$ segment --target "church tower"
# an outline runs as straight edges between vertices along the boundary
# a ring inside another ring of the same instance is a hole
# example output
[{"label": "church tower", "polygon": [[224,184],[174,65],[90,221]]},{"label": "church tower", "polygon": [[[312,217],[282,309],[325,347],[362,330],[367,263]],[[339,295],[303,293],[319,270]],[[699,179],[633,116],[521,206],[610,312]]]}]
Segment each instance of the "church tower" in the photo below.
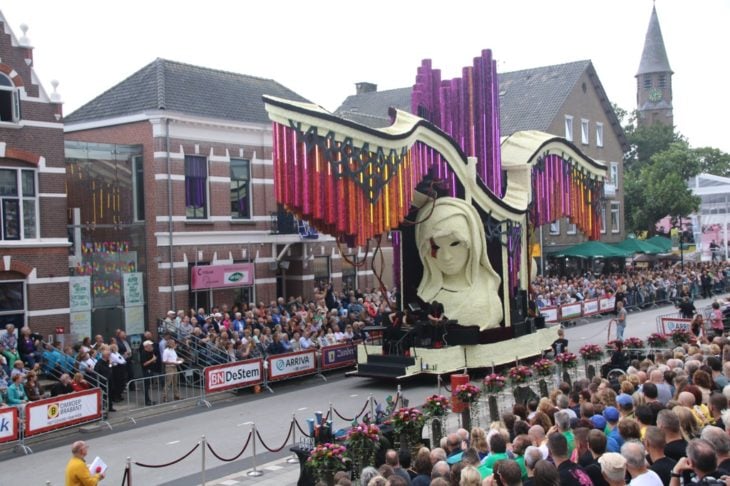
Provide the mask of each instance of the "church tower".
[{"label": "church tower", "polygon": [[637,83],[638,126],[648,126],[658,123],[673,126],[672,85],[672,78],[673,72],[670,67],[667,55],[655,6],[654,5],[651,15],[639,68],[636,75]]}]

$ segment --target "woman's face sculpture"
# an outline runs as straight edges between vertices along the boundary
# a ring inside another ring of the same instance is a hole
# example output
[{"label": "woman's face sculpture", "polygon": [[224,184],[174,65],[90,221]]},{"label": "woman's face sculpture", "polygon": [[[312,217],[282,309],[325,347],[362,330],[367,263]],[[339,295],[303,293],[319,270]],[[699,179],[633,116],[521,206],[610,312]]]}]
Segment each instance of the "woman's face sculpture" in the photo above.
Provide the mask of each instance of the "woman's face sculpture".
[{"label": "woman's face sculpture", "polygon": [[455,275],[463,272],[469,256],[469,250],[466,244],[453,234],[442,236],[438,236],[430,239],[431,251],[430,255],[433,260],[435,266],[445,275]]}]

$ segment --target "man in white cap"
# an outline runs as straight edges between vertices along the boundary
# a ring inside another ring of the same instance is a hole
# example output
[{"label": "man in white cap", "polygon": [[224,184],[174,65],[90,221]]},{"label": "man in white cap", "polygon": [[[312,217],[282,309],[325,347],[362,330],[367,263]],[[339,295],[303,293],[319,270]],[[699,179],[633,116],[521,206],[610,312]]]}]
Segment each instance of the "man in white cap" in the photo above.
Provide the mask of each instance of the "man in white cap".
[{"label": "man in white cap", "polygon": [[174,311],[173,310],[169,310],[166,315],[166,317],[164,320],[164,324],[166,329],[172,329],[174,326],[174,322],[176,315]]},{"label": "man in white cap", "polygon": [[155,374],[155,371],[158,367],[157,357],[154,351],[154,343],[150,340],[145,340],[141,349],[140,350],[140,362],[142,367],[144,380],[143,383],[144,387],[145,403],[146,406],[150,406],[156,404],[151,399],[149,393],[152,378]]},{"label": "man in white cap", "polygon": [[598,459],[603,477],[610,486],[622,486],[626,485],[625,477],[626,473],[626,460],[620,453],[605,453]]}]

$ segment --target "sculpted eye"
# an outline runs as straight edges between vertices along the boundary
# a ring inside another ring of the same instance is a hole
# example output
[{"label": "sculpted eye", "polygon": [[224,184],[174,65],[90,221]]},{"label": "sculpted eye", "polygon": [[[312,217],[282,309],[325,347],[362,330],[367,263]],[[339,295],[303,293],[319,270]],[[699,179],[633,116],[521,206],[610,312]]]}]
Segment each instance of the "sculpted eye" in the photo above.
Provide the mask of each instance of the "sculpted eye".
[{"label": "sculpted eye", "polygon": [[460,245],[461,242],[459,241],[455,241],[451,243],[450,246],[453,247]]}]

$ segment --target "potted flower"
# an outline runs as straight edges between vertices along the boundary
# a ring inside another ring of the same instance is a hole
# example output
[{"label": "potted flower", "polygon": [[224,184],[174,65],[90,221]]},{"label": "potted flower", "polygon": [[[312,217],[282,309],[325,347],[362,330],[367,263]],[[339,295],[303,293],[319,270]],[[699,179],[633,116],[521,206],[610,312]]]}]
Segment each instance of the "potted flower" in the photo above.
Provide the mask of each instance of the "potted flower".
[{"label": "potted flower", "polygon": [[586,344],[580,348],[579,352],[583,359],[587,361],[591,361],[596,360],[602,358],[604,353],[600,346],[595,344]]},{"label": "potted flower", "polygon": [[345,456],[346,448],[341,445],[328,442],[318,445],[311,451],[306,465],[311,468],[315,476],[329,485],[334,485],[334,474],[339,471],[346,470],[348,460]]},{"label": "potted flower", "polygon": [[422,412],[416,408],[408,407],[403,407],[394,411],[391,417],[391,421],[396,437],[399,437],[401,449],[420,441],[422,429],[426,419]]},{"label": "potted flower", "polygon": [[526,383],[533,374],[530,368],[526,366],[519,365],[514,367],[510,368],[508,375],[513,385],[518,384]]},{"label": "potted flower", "polygon": [[535,370],[538,376],[549,376],[553,373],[554,367],[554,363],[550,360],[546,358],[543,358],[538,360],[533,363],[533,367]]},{"label": "potted flower", "polygon": [[662,348],[667,347],[669,342],[669,338],[666,334],[660,333],[652,333],[647,339],[648,344],[652,348]]},{"label": "potted flower", "polygon": [[478,401],[482,391],[476,386],[470,383],[465,383],[457,387],[455,391],[457,399],[463,403],[467,404],[468,408],[462,412],[462,425],[466,430],[471,430],[472,425],[479,425]]},{"label": "potted flower", "polygon": [[577,360],[577,356],[573,353],[567,352],[558,354],[555,358],[555,362],[561,364],[565,368],[571,368],[576,366]]},{"label": "potted flower", "polygon": [[690,342],[692,336],[688,330],[683,328],[676,328],[671,334],[671,338],[673,343],[677,346],[681,346],[683,344]]},{"label": "potted flower", "polygon": [[506,379],[501,375],[493,373],[486,376],[483,381],[484,389],[485,393],[490,394],[497,393],[501,392],[504,388],[506,383]]},{"label": "potted flower", "polygon": [[448,398],[442,395],[432,395],[427,397],[422,408],[424,414],[429,417],[441,417],[448,414],[450,402]]},{"label": "potted flower", "polygon": [[640,338],[634,337],[629,337],[624,340],[624,345],[626,349],[640,349],[644,348],[644,342]]},{"label": "potted flower", "polygon": [[352,460],[353,465],[352,471],[356,477],[364,466],[374,463],[375,455],[380,446],[380,429],[375,424],[369,424],[363,423],[354,426],[349,430],[346,436],[345,443],[348,457]]}]

